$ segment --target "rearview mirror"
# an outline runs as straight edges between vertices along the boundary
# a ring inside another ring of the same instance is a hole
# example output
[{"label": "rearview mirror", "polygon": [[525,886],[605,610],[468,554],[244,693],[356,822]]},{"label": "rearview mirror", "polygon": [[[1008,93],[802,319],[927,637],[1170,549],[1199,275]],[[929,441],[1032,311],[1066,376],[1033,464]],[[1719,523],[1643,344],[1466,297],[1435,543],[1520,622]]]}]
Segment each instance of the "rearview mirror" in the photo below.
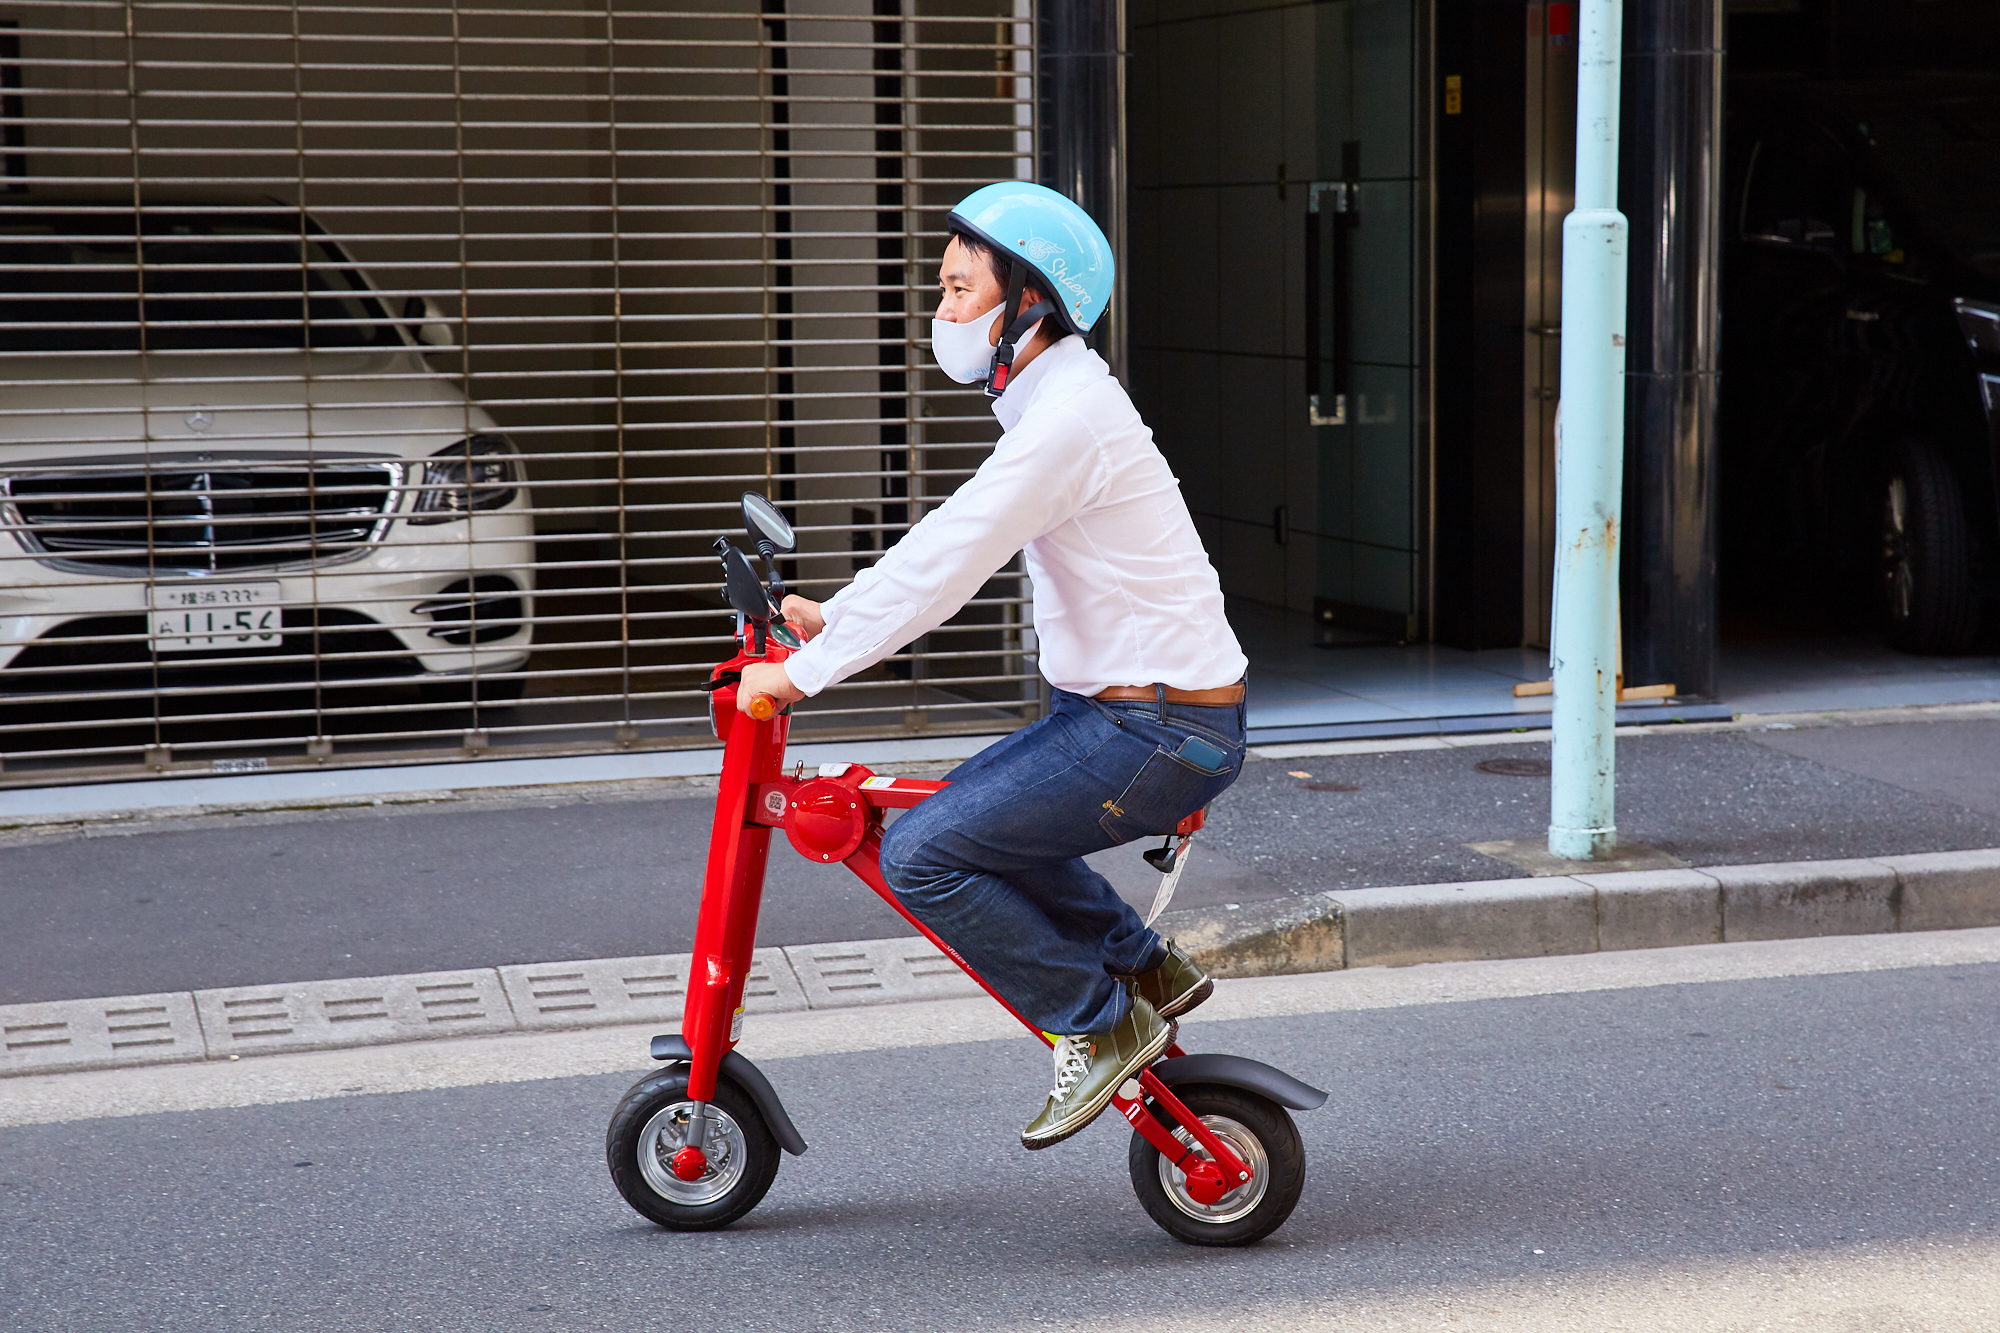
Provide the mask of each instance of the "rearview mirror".
[{"label": "rearview mirror", "polygon": [[791,525],[767,498],[755,492],[745,491],[742,496],[741,505],[747,531],[764,555],[791,553],[795,547],[796,539]]},{"label": "rearview mirror", "polygon": [[420,345],[433,348],[453,346],[456,341],[451,321],[442,306],[432,297],[411,295],[404,302],[402,320]]}]

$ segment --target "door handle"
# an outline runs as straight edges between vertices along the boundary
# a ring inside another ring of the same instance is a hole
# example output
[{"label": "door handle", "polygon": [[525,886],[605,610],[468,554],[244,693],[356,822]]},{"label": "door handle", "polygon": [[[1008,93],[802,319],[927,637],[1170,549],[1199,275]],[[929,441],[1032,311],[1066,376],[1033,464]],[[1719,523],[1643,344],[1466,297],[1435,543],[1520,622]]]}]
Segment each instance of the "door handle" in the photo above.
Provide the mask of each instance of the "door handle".
[{"label": "door handle", "polygon": [[[1305,257],[1305,349],[1309,423],[1313,426],[1346,426],[1351,329],[1351,288],[1350,233],[1354,217],[1354,190],[1348,181],[1313,181],[1308,188]],[[1323,267],[1331,260],[1330,358],[1322,358],[1322,311]],[[1331,213],[1331,256],[1327,256],[1321,240],[1321,212]],[[1325,360],[1331,360],[1331,384],[1325,383]],[[1322,195],[1332,195],[1331,205],[1323,208]]]}]

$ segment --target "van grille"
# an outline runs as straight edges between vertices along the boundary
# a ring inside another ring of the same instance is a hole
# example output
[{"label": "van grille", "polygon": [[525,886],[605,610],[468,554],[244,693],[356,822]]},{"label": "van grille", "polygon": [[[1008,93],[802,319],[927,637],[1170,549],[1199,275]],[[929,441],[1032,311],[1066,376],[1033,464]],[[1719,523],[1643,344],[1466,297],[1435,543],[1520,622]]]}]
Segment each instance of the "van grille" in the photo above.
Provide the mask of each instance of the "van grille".
[{"label": "van grille", "polygon": [[111,574],[209,573],[324,562],[351,555],[381,537],[400,497],[398,463],[229,463],[127,469],[94,467],[11,476],[4,481],[11,525],[26,546],[63,564]]}]

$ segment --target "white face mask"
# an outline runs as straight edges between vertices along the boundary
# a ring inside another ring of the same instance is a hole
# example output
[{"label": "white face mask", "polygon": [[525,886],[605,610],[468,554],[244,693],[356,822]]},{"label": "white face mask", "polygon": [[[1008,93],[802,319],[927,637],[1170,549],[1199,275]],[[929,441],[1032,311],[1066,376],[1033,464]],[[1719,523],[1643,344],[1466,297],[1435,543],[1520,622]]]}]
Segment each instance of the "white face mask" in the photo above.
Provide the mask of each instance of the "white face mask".
[{"label": "white face mask", "polygon": [[934,318],[932,337],[934,358],[941,369],[957,383],[970,384],[988,379],[996,347],[987,340],[993,319],[1002,307],[997,306],[966,322],[956,323]]}]

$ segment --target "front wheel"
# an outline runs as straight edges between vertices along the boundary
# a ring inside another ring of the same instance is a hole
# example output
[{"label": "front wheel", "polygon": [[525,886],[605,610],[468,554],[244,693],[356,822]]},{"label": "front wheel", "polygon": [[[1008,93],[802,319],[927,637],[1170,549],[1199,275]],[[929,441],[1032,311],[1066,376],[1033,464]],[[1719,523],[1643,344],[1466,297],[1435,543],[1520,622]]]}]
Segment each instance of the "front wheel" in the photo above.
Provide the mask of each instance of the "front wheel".
[{"label": "front wheel", "polygon": [[687,1097],[688,1066],[678,1065],[637,1082],[620,1102],[610,1122],[605,1146],[612,1180],[627,1203],[644,1216],[667,1228],[686,1231],[717,1229],[739,1220],[760,1202],[774,1181],[781,1151],[753,1101],[729,1080],[721,1079],[706,1112],[703,1150],[708,1163],[701,1177],[686,1181],[672,1170],[673,1156],[686,1145],[692,1101]]},{"label": "front wheel", "polygon": [[[1210,1205],[1195,1200],[1187,1190],[1186,1176],[1135,1132],[1128,1153],[1130,1176],[1139,1201],[1157,1224],[1178,1240],[1195,1245],[1230,1246],[1250,1244],[1271,1233],[1287,1219],[1301,1196],[1305,1177],[1303,1144],[1288,1111],[1270,1100],[1236,1088],[1193,1084],[1175,1088],[1175,1095],[1251,1169],[1251,1179]],[[1147,1109],[1182,1142],[1193,1143],[1192,1136],[1151,1102]],[[1197,1148],[1201,1160],[1210,1155]]]}]

